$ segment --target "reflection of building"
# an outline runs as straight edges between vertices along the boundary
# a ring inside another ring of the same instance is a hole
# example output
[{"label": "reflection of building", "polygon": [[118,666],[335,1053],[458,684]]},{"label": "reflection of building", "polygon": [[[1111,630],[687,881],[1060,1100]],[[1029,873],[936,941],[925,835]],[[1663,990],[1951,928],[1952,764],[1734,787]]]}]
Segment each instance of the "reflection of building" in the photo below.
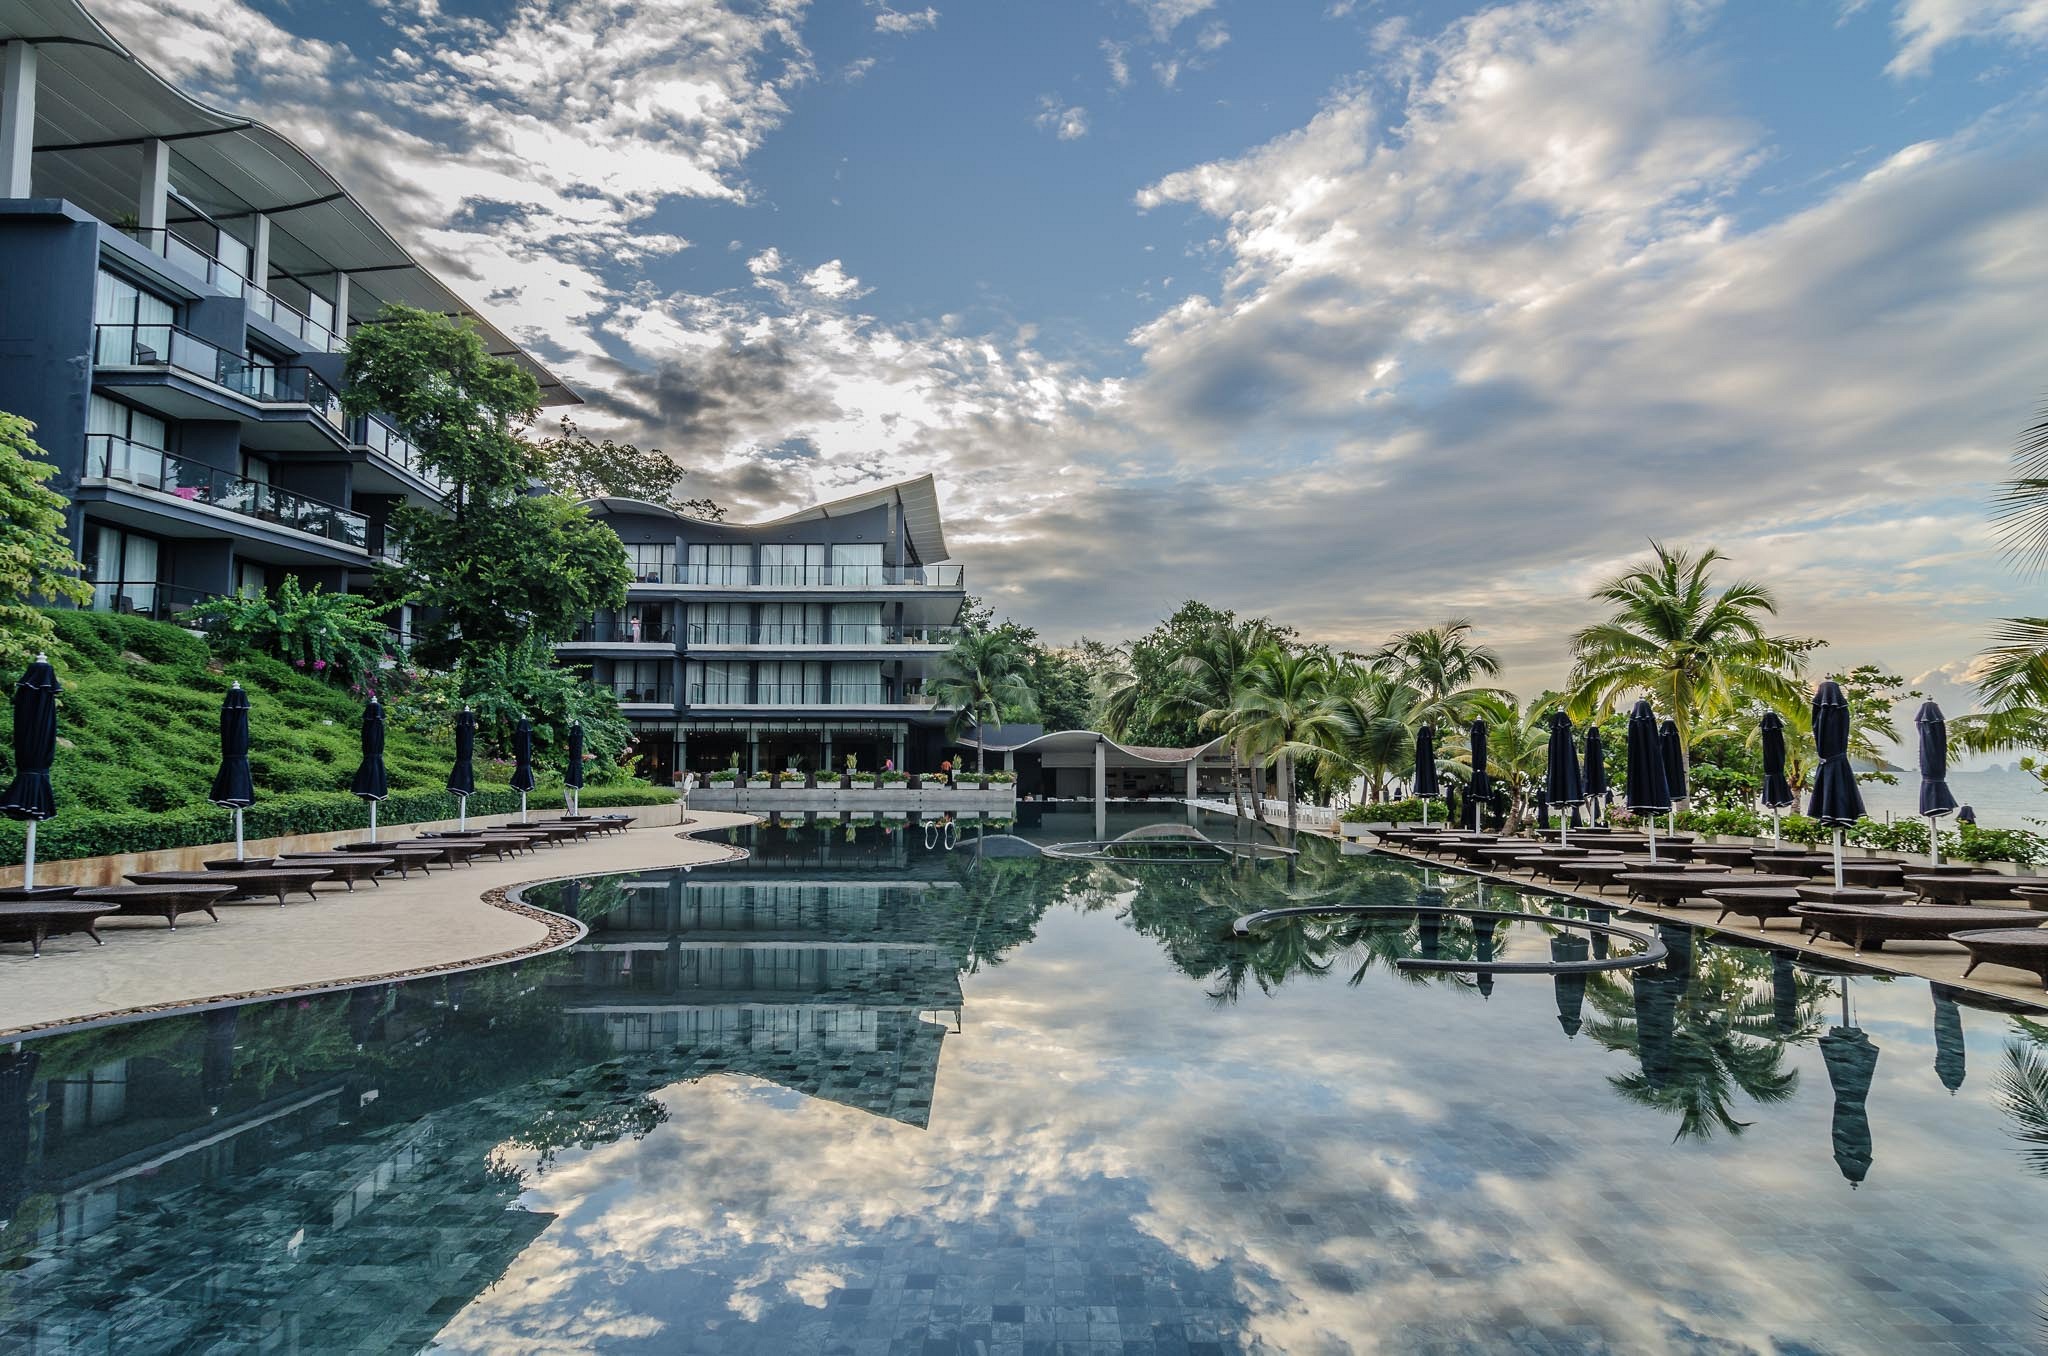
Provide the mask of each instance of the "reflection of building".
[{"label": "reflection of building", "polygon": [[1205,795],[1229,796],[1229,759],[1221,738],[1191,748],[1157,748],[1122,744],[1104,734],[1084,729],[1046,733],[1041,725],[1014,723],[969,732],[960,757],[969,768],[975,764],[977,741],[982,742],[988,766],[1016,773],[1018,796],[1067,799],[1194,798]]},{"label": "reflection of building", "polygon": [[958,952],[944,940],[942,913],[957,891],[946,882],[855,883],[809,879],[744,880],[674,871],[645,873],[619,880],[624,902],[590,922],[591,936],[572,953],[573,968],[554,982],[567,1013],[601,1026],[614,1049],[623,1054],[676,1051],[701,1071],[751,1074],[803,1092],[920,1126],[927,1124],[942,1038],[961,1008]]},{"label": "reflection of building", "polygon": [[898,768],[934,769],[948,713],[934,705],[926,686],[954,640],[965,593],[961,567],[944,563],[948,554],[933,480],[928,475],[755,524],[711,523],[633,499],[592,500],[592,508],[624,541],[634,577],[624,610],[599,615],[558,650],[564,660],[615,691],[632,722],[644,771],[658,779],[685,768],[708,774],[735,760],[748,771],[839,770],[849,755],[870,773],[892,758]]}]

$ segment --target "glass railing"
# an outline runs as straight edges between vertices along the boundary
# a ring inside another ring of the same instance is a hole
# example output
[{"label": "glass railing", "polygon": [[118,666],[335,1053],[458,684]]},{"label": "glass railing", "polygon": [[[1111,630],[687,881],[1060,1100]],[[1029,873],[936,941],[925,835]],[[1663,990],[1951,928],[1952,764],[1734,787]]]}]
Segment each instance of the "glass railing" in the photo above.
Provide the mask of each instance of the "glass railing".
[{"label": "glass railing", "polygon": [[257,315],[323,352],[337,351],[345,347],[330,325],[322,323],[268,291],[250,284],[247,295],[249,309]]},{"label": "glass railing", "polygon": [[163,493],[188,502],[205,504],[250,518],[318,536],[346,545],[367,549],[368,525],[362,516],[339,507],[109,435],[95,435],[87,438],[86,464],[82,480],[87,482],[120,483]]},{"label": "glass railing", "polygon": [[204,279],[216,289],[234,297],[260,292],[242,273],[224,263],[205,248],[166,229],[123,225],[116,227],[151,252]]},{"label": "glass railing", "polygon": [[933,699],[927,694],[915,691],[892,696],[887,688],[879,684],[851,683],[753,684],[738,683],[722,685],[698,685],[687,688],[690,705],[827,706],[933,705]]},{"label": "glass railing", "polygon": [[674,687],[670,684],[640,684],[616,682],[610,685],[618,700],[623,703],[657,704],[667,706],[674,706]]},{"label": "glass railing", "polygon": [[572,640],[583,643],[609,643],[674,645],[677,633],[675,627],[632,618],[597,617],[587,622],[574,633]]},{"label": "glass railing", "polygon": [[[764,566],[756,570],[747,566],[687,564],[672,566],[668,582],[692,586],[771,587],[915,587],[964,588],[964,567],[953,565],[927,566],[896,566],[876,565]],[[656,582],[643,578],[639,582]]]},{"label": "glass railing", "polygon": [[220,595],[201,590],[149,581],[124,581],[120,582],[96,582],[91,585],[93,593],[90,609],[97,612],[137,616],[160,621],[170,621],[179,617],[196,605]]},{"label": "glass railing", "polygon": [[452,482],[427,465],[422,455],[414,445],[380,416],[370,415],[355,420],[348,430],[351,442],[376,457],[399,467],[445,494],[452,486]]},{"label": "glass railing", "polygon": [[688,701],[693,705],[746,705],[753,701],[750,684],[743,682],[732,684],[695,685],[688,689]]},{"label": "glass railing", "polygon": [[957,628],[930,628],[898,629],[882,624],[821,625],[799,624],[775,624],[753,625],[734,623],[726,624],[693,624],[686,629],[689,645],[708,648],[724,646],[803,646],[826,645],[855,646],[950,645],[960,635]]},{"label": "glass railing", "polygon": [[332,386],[311,370],[297,365],[274,365],[253,361],[245,355],[228,352],[176,326],[164,324],[97,324],[94,355],[96,365],[115,367],[148,367],[175,370],[222,387],[255,403],[305,406],[339,432],[346,427],[339,396]]}]

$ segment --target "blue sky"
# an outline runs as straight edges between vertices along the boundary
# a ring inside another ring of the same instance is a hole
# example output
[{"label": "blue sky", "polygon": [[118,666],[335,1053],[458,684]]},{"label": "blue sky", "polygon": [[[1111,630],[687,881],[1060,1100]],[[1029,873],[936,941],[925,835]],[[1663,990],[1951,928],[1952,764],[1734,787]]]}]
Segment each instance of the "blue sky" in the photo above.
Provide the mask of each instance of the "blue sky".
[{"label": "blue sky", "polygon": [[1529,688],[1556,680],[1587,589],[1658,539],[1720,547],[1782,595],[1786,630],[1831,638],[1830,662],[1893,664],[1957,707],[1988,617],[2034,609],[2038,586],[2004,569],[1985,519],[1986,495],[2048,382],[2048,134],[2042,123],[2048,0],[1595,0],[1487,5],[1176,0],[878,3],[849,0],[374,0],[87,0],[113,29],[170,77],[304,139],[415,248],[588,395],[584,424],[663,447],[742,517],[930,469],[975,590],[1054,637],[1131,634],[1189,595],[1287,618],[1317,637],[1363,646],[1397,626],[1470,615]]}]

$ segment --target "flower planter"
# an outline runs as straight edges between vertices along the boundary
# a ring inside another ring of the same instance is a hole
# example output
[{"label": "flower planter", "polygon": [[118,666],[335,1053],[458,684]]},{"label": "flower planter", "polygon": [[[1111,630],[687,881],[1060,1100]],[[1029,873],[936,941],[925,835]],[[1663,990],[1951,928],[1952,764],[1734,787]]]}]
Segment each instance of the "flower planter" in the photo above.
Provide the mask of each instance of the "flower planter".
[{"label": "flower planter", "polygon": [[876,784],[871,778],[854,777],[848,779],[848,789],[855,790],[873,790]]},{"label": "flower planter", "polygon": [[749,778],[746,784],[749,789],[770,789],[772,785],[772,779],[764,777]]}]

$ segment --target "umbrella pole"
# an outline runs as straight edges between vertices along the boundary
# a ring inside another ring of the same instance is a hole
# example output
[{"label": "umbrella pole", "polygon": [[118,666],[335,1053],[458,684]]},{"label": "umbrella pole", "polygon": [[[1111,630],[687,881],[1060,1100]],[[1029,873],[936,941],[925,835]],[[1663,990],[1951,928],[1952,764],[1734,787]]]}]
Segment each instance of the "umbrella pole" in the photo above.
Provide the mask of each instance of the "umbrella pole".
[{"label": "umbrella pole", "polygon": [[1845,831],[1838,827],[1833,832],[1833,862],[1835,886],[1838,890],[1844,887],[1843,856]]},{"label": "umbrella pole", "polygon": [[1653,866],[1658,862],[1656,846],[1655,825],[1655,816],[1653,812],[1647,818],[1648,844],[1650,861]]},{"label": "umbrella pole", "polygon": [[1560,840],[1562,846],[1569,847],[1569,807],[1567,807],[1560,816],[1559,824],[1560,828]]},{"label": "umbrella pole", "polygon": [[369,803],[369,841],[374,845],[377,840],[377,820],[378,804],[377,800],[373,799]]},{"label": "umbrella pole", "polygon": [[1773,835],[1773,847],[1782,847],[1781,826],[1782,810],[1778,807],[1772,807]]},{"label": "umbrella pole", "polygon": [[1428,818],[1429,812],[1429,799],[1425,796],[1422,800],[1422,826],[1427,829],[1429,822]]},{"label": "umbrella pole", "polygon": [[25,852],[23,886],[25,890],[33,890],[36,849],[37,820],[29,819],[25,823]]},{"label": "umbrella pole", "polygon": [[467,796],[458,796],[458,831],[466,831],[466,816]]},{"label": "umbrella pole", "polygon": [[522,824],[530,822],[527,803],[527,793],[523,791],[520,793],[521,815],[521,820]]},{"label": "umbrella pole", "polygon": [[244,817],[244,810],[238,806],[234,811],[234,816],[236,840],[236,857],[237,861],[245,860]]},{"label": "umbrella pole", "polygon": [[1938,867],[1941,863],[1940,847],[1938,833],[1938,818],[1934,816],[1929,816],[1928,820],[1930,832],[1930,863]]}]

